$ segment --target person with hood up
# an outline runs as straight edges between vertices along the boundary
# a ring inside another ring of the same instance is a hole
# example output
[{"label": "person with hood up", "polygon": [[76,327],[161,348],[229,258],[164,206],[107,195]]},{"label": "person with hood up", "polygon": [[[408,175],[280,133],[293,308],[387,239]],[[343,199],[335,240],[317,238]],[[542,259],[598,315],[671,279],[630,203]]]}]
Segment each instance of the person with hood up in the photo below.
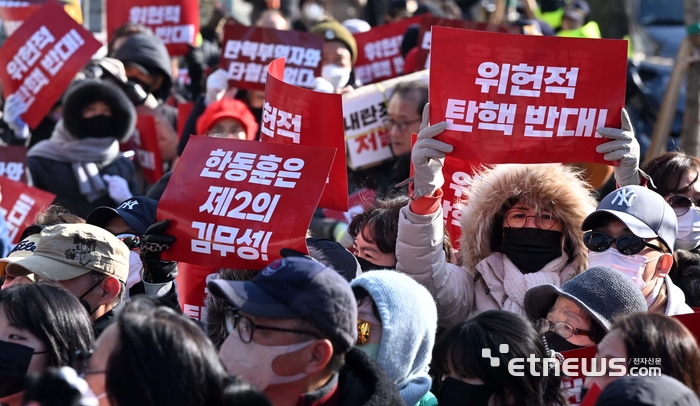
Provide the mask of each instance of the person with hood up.
[{"label": "person with hood up", "polygon": [[109,82],[87,79],[73,83],[67,90],[63,100],[64,111],[63,118],[58,122],[50,139],[40,142],[28,150],[27,163],[35,187],[51,192],[57,196],[55,202],[83,218],[93,209],[100,206],[113,206],[139,192],[136,184],[135,169],[131,161],[120,153],[119,144],[130,137],[135,127],[136,113],[133,105],[122,90]]},{"label": "person with hood up", "polygon": [[178,138],[176,130],[177,126],[177,109],[164,103],[170,97],[173,83],[172,67],[168,51],[160,38],[146,33],[130,35],[114,53],[114,58],[123,63],[128,80],[141,86],[145,92],[151,95],[139,109],[139,114],[154,116],[155,120],[161,156],[164,162],[171,161],[177,157],[177,148]]},{"label": "person with hood up", "polygon": [[647,309],[644,297],[634,283],[612,268],[601,266],[588,269],[560,287],[549,285],[538,286],[528,290],[525,296],[524,307],[528,318],[535,323],[536,329],[544,338],[550,349],[559,352],[581,348],[598,344],[609,330],[614,319],[622,315],[638,313],[646,313]]},{"label": "person with hood up", "polygon": [[408,276],[392,271],[387,270],[364,273],[350,283],[358,303],[358,341],[356,346],[378,362],[395,382],[406,405],[427,406],[437,404],[437,400],[430,390],[432,378],[427,373],[435,338],[437,325],[437,310],[429,292]]},{"label": "person with hood up", "polygon": [[584,219],[596,206],[589,186],[573,168],[559,164],[541,164],[537,165],[505,164],[485,169],[475,177],[467,193],[468,204],[462,209],[460,247],[461,267],[448,263],[442,247],[444,239],[442,205],[442,167],[445,154],[453,151],[452,146],[432,138],[446,129],[447,124],[443,122],[428,127],[429,109],[426,104],[420,132],[411,157],[414,167],[412,200],[400,212],[396,254],[398,271],[408,274],[429,289],[437,301],[440,327],[449,327],[464,320],[471,312],[492,309],[506,310],[525,316],[523,305],[526,291],[533,287],[548,284],[560,286],[587,268],[587,252],[580,227]]}]

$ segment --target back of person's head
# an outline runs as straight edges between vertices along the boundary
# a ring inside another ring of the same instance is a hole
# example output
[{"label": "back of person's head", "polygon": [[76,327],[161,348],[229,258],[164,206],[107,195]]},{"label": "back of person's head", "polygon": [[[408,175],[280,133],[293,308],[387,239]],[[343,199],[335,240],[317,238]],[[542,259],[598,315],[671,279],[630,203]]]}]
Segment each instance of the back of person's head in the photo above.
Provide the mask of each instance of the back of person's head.
[{"label": "back of person's head", "polygon": [[[648,187],[665,197],[675,193],[682,193],[686,190],[680,190],[681,183],[688,172],[693,171],[694,173],[690,179],[697,181],[700,171],[700,158],[681,152],[673,151],[657,156],[650,161],[643,167],[643,171],[649,175],[653,183]],[[692,181],[691,186],[696,182]]]},{"label": "back of person's head", "polygon": [[420,116],[422,116],[423,110],[428,101],[428,84],[421,81],[404,81],[398,83],[394,89],[390,97],[390,100],[395,97],[400,97],[401,99],[412,98],[414,94],[417,95],[416,113]]},{"label": "back of person's head", "polygon": [[[529,368],[524,368],[524,375],[519,377],[509,373],[508,366],[511,359],[516,358],[526,359],[533,354],[542,360],[548,357],[545,347],[539,336],[527,320],[514,313],[498,310],[490,310],[476,315],[463,323],[455,326],[442,335],[434,347],[433,356],[433,365],[440,373],[456,377],[482,380],[487,390],[499,399],[504,404],[525,405],[566,404],[560,389],[560,378],[551,371],[543,371],[544,362],[530,363],[530,368],[534,367],[538,375],[533,374]],[[490,351],[489,357],[483,355],[486,351]],[[554,365],[552,360],[548,365]]]},{"label": "back of person's head", "polygon": [[106,389],[112,406],[143,405],[181,405],[186,406],[222,404],[224,386],[226,382],[226,373],[219,360],[215,349],[199,326],[190,319],[169,308],[158,307],[150,300],[140,297],[126,306],[117,319],[118,343],[109,358],[106,374]]},{"label": "back of person's head", "polygon": [[700,350],[693,334],[681,323],[675,319],[664,315],[652,313],[630,315],[619,319],[612,326],[611,331],[617,331],[621,336],[627,352],[627,359],[644,358],[660,359],[662,373],[677,379],[693,390],[696,394],[700,394]]},{"label": "back of person's head", "polygon": [[398,227],[399,213],[402,207],[406,206],[410,199],[404,195],[401,195],[389,198],[378,199],[374,206],[355,216],[348,227],[348,231],[354,239],[361,233],[365,241],[375,243],[380,251],[384,253],[394,253],[396,248],[396,243],[398,232]]},{"label": "back of person's head", "polygon": [[4,312],[9,323],[17,328],[28,332],[45,344],[49,359],[47,366],[67,366],[71,364],[74,354],[78,351],[85,353],[89,352],[93,347],[94,337],[91,320],[86,311],[75,296],[63,288],[47,282],[15,285],[0,291],[0,307]]},{"label": "back of person's head", "polygon": [[615,406],[619,405],[632,406],[658,406],[663,405],[686,406],[700,406],[700,401],[695,393],[676,379],[666,375],[659,376],[625,376],[613,382],[604,389],[596,400],[595,406]]},{"label": "back of person's head", "polygon": [[248,406],[272,406],[272,405],[265,395],[238,377],[231,377],[223,392],[224,400],[223,406],[239,406],[243,405]]}]

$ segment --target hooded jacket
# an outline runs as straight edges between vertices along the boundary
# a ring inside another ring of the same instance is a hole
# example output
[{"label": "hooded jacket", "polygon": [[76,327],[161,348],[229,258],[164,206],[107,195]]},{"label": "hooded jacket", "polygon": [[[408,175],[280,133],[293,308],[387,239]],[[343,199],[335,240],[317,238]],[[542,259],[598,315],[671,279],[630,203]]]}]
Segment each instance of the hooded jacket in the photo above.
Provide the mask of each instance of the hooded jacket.
[{"label": "hooded jacket", "polygon": [[[507,164],[485,169],[475,177],[467,196],[468,203],[462,211],[461,219],[460,256],[462,267],[447,263],[443,249],[443,238],[442,207],[432,214],[424,215],[413,213],[408,206],[401,209],[396,252],[397,260],[397,270],[408,274],[428,289],[436,299],[440,326],[447,328],[465,320],[471,312],[493,309],[502,309],[509,296],[504,287],[505,266],[514,266],[498,251],[502,234],[502,209],[509,201],[518,200],[539,210],[550,210],[563,224],[563,248],[566,263],[562,270],[558,268],[560,285],[587,268],[587,250],[583,243],[583,233],[579,228],[587,215],[595,209],[596,204],[588,186],[574,169],[558,164],[523,165],[519,164]],[[535,286],[521,286],[525,290]],[[544,267],[549,268],[557,259]]]},{"label": "hooded jacket", "polygon": [[114,58],[120,60],[126,65],[132,63],[142,66],[152,74],[159,73],[164,76],[163,82],[159,89],[153,93],[155,97],[162,100],[166,99],[170,92],[173,83],[170,56],[166,48],[161,39],[153,35],[145,34],[136,34],[129,37],[115,53]]},{"label": "hooded jacket", "polygon": [[431,357],[437,326],[437,312],[433,299],[427,290],[409,277],[400,273],[388,270],[364,273],[352,281],[351,285],[354,289],[358,287],[365,289],[376,304],[382,325],[382,333],[377,360],[398,387],[402,397],[408,406],[416,405],[431,387],[431,379],[427,372]]},{"label": "hooded jacket", "polygon": [[[132,194],[139,194],[135,176],[135,168],[132,162],[119,152],[118,141],[127,140],[133,132],[136,119],[136,113],[134,107],[122,90],[108,82],[86,79],[72,84],[65,93],[63,103],[64,108],[63,117],[57,124],[50,139],[39,142],[28,151],[27,163],[34,186],[57,195],[54,203],[62,205],[73,213],[84,218],[95,208],[101,206],[113,206],[117,203],[109,196],[107,188],[102,179],[102,175],[116,175],[126,179]],[[92,138],[86,134],[82,125],[82,112],[85,107],[97,100],[107,103],[112,113],[112,124],[105,132],[103,138]],[[91,184],[86,190],[85,182]],[[78,179],[83,179],[83,184],[79,183]]]}]

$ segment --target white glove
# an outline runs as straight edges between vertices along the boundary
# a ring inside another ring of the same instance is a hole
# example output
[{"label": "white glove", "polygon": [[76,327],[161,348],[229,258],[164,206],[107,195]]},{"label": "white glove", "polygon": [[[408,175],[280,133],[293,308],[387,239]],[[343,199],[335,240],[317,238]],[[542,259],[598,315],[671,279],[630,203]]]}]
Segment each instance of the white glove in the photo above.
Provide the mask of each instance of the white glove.
[{"label": "white glove", "polygon": [[218,69],[207,77],[206,86],[206,90],[205,101],[206,105],[220,100],[223,98],[224,94],[228,88],[228,81],[229,79],[228,72],[222,69]]},{"label": "white glove", "polygon": [[120,203],[134,196],[130,191],[127,180],[117,175],[109,175],[105,174],[103,177],[104,181],[107,183],[109,196],[117,203]]},{"label": "white glove", "polygon": [[426,104],[423,111],[421,128],[411,154],[411,158],[414,168],[414,175],[413,180],[414,188],[413,197],[417,198],[425,196],[432,196],[436,190],[440,188],[444,183],[444,178],[442,173],[442,169],[444,162],[445,154],[453,151],[453,146],[443,142],[432,138],[443,132],[447,127],[447,123],[443,122],[429,126],[429,104]]},{"label": "white glove", "polygon": [[26,103],[19,97],[14,94],[8,96],[5,102],[3,112],[3,121],[5,121],[18,139],[26,139],[29,135],[29,129],[27,124],[22,120],[21,115],[25,113],[28,109]]},{"label": "white glove", "polygon": [[640,150],[640,146],[635,137],[633,129],[628,115],[625,109],[622,109],[621,115],[622,129],[612,128],[598,128],[597,133],[602,136],[613,139],[614,140],[599,145],[595,150],[599,153],[604,153],[604,159],[608,161],[620,161],[619,166],[614,167],[614,175],[619,187],[640,184],[639,172]]}]

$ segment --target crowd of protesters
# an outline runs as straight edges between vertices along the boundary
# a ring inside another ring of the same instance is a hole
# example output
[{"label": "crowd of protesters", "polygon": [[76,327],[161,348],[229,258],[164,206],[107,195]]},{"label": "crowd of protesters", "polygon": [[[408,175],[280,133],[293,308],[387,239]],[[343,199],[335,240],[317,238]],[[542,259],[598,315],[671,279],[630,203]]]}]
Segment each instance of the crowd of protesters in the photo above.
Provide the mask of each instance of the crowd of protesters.
[{"label": "crowd of protesters", "polygon": [[[566,405],[580,402],[585,394],[600,390],[596,405],[700,405],[700,350],[692,330],[674,316],[690,315],[700,303],[700,159],[681,152],[663,153],[641,167],[640,147],[624,108],[621,128],[598,128],[597,134],[606,140],[596,149],[615,170],[563,164],[506,164],[483,167],[473,178],[461,214],[461,235],[450,235],[443,219],[443,163],[453,146],[436,138],[448,125],[430,121],[427,83],[402,80],[385,100],[392,158],[370,168],[348,169],[348,194],[365,187],[376,192],[376,200],[346,223],[315,213],[307,236],[308,256],[288,249],[262,270],[218,269],[218,277],[207,284],[206,312],[200,322],[183,315],[177,291],[179,264],[164,257],[176,239],[168,233],[172,219],[156,220],[157,207],[191,134],[259,141],[265,92],[230,88],[227,72],[218,66],[224,25],[237,23],[218,9],[201,29],[202,43],[182,57],[171,57],[162,41],[147,28],[130,22],[117,30],[107,48],[107,56],[91,61],[77,76],[38,127],[31,130],[21,117],[28,107],[15,97],[4,99],[0,135],[4,144],[26,146],[29,184],[57,196],[20,234],[19,244],[11,245],[5,228],[0,234],[0,405],[76,406],[81,405],[203,405],[346,406]],[[333,7],[324,0],[252,1],[251,20],[255,26],[320,34],[324,39],[321,76],[314,81],[314,91],[349,94],[362,85],[353,68],[359,54],[353,34],[421,14],[454,19],[479,19],[480,2],[444,0],[345,2],[359,18],[336,21]],[[586,1],[540,0],[513,8],[505,20],[527,34],[600,38]],[[595,359],[621,358],[627,370],[643,359],[655,360],[661,376],[595,376],[574,391],[550,368],[558,368],[566,352],[595,346]],[[137,115],[153,115],[165,175],[153,185],[146,181],[142,170],[120,147],[135,131]],[[419,70],[415,65],[418,26],[410,26],[401,45],[405,74]],[[512,359],[534,357],[553,362],[534,365],[519,376],[509,372]],[[188,101],[195,105],[187,117],[178,117],[177,104]],[[187,68],[189,82],[177,81],[178,66]],[[185,124],[181,134],[176,133],[178,118]]]}]

